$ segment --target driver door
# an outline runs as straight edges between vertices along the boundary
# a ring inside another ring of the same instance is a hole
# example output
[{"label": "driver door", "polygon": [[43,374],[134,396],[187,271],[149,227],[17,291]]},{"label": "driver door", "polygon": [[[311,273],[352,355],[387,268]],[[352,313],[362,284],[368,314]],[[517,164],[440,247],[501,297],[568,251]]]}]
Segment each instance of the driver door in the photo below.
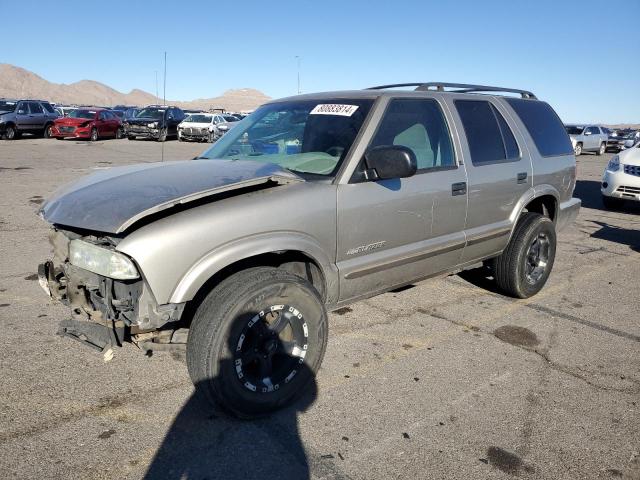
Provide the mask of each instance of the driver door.
[{"label": "driver door", "polygon": [[457,162],[450,133],[440,104],[435,99],[408,99],[398,98],[390,100],[380,124],[368,148],[384,145],[400,145],[410,148],[416,155],[418,172],[409,178],[370,181],[363,178],[363,161],[349,183],[338,185],[338,244],[336,261],[340,274],[340,302],[379,292],[451,269],[460,263],[465,241],[464,231],[467,207],[466,173],[464,167]]}]

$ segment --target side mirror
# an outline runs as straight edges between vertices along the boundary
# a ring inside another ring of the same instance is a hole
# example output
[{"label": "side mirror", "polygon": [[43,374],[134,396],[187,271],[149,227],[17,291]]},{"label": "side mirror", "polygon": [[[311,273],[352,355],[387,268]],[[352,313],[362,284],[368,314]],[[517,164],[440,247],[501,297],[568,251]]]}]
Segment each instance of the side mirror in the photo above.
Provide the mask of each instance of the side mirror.
[{"label": "side mirror", "polygon": [[402,146],[385,145],[372,148],[366,152],[364,156],[365,164],[367,169],[365,173],[367,179],[372,180],[402,178],[413,176],[417,170],[417,161],[414,152],[409,148]]}]

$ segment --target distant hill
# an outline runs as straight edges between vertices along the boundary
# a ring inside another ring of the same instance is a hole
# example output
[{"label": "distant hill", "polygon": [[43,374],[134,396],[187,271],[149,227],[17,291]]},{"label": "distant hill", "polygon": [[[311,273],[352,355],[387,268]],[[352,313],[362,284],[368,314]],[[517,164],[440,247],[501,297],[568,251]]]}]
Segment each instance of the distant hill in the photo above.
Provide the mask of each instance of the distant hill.
[{"label": "distant hill", "polygon": [[[143,105],[156,103],[156,97],[150,93],[137,89],[125,94],[99,82],[88,80],[83,80],[70,84],[58,84],[50,82],[30,71],[8,64],[0,64],[0,97],[15,98],[37,98],[63,104],[94,105],[99,106],[111,106],[119,104],[132,105]],[[268,101],[270,97],[255,89],[243,88],[230,90],[217,97],[199,99],[188,101],[168,101],[166,102],[184,108],[196,109],[223,108],[233,111],[242,111],[251,110]]]}]

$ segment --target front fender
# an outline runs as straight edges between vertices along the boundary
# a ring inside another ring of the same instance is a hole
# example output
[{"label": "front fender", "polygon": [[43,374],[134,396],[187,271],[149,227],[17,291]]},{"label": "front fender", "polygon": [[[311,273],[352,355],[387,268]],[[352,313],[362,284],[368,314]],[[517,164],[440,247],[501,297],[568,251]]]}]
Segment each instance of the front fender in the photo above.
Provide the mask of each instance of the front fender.
[{"label": "front fender", "polygon": [[229,265],[253,256],[281,251],[295,251],[303,253],[313,259],[322,271],[326,284],[326,302],[332,304],[337,301],[339,293],[339,280],[337,268],[314,238],[301,232],[280,231],[260,234],[247,238],[239,239],[218,247],[207,254],[198,261],[184,274],[171,295],[169,303],[181,303],[191,300],[202,286],[214,275]]}]

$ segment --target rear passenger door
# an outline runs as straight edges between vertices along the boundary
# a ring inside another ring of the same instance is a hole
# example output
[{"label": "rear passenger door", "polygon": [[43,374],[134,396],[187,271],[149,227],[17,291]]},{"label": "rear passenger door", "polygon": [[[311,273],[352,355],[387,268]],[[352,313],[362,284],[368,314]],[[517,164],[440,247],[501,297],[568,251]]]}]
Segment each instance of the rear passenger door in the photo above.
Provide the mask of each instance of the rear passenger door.
[{"label": "rear passenger door", "polygon": [[465,168],[458,165],[448,124],[440,104],[436,100],[427,98],[396,98],[389,101],[382,118],[367,148],[388,145],[400,145],[410,148],[416,155],[418,170],[412,177],[372,181],[364,178],[364,159],[359,165],[348,184],[338,184],[338,245],[336,259],[341,278],[340,300],[349,300],[363,295],[381,291],[453,268],[459,263],[465,242],[464,229],[467,204]]},{"label": "rear passenger door", "polygon": [[489,99],[481,100],[457,98],[453,102],[454,108],[458,115],[461,126],[460,130],[466,140],[462,142],[468,178],[469,204],[465,231],[467,242],[463,256],[463,262],[478,260],[500,252],[507,244],[514,219],[513,215],[519,201],[532,184],[532,165],[528,149],[519,146],[524,144],[524,140],[518,131],[511,128],[504,118],[510,118],[501,105]]},{"label": "rear passenger door", "polygon": [[44,126],[46,121],[44,110],[39,102],[28,102],[29,106],[29,128],[34,131],[44,130]]}]

